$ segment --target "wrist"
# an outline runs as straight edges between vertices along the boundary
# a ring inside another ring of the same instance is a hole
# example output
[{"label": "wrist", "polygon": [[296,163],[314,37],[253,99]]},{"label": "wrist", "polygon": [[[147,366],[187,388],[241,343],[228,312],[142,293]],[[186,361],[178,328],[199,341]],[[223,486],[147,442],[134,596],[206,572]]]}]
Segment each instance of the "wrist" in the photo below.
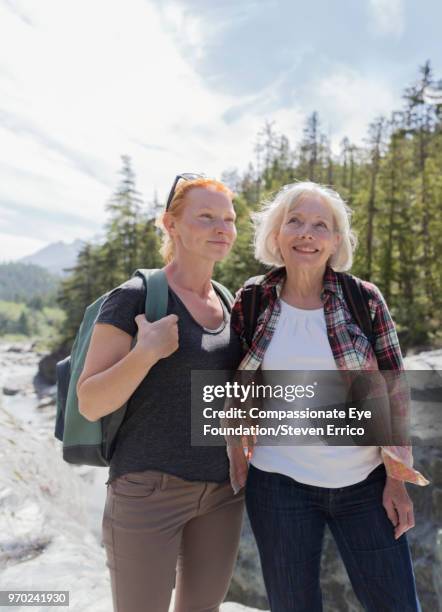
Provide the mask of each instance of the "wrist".
[{"label": "wrist", "polygon": [[150,367],[156,363],[159,358],[157,357],[153,348],[148,348],[144,347],[138,343],[137,343],[133,349],[132,353],[133,352],[137,359],[137,361],[141,362],[145,367]]},{"label": "wrist", "polygon": [[386,483],[387,483],[394,486],[405,486],[405,482],[402,480],[395,478],[394,477],[387,474],[387,476]]}]

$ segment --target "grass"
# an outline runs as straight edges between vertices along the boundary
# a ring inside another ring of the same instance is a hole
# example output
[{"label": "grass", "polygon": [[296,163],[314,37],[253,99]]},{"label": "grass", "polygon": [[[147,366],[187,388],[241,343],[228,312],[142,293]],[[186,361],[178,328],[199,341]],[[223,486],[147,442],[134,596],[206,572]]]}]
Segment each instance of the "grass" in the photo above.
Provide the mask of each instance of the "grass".
[{"label": "grass", "polygon": [[[0,299],[0,338],[2,341],[18,343],[32,342],[36,343],[35,349],[39,351],[48,351],[58,344],[61,329],[66,316],[64,312],[61,308],[49,306],[45,306],[40,310],[33,309],[24,303],[11,302]],[[24,333],[20,327],[19,320],[23,315],[26,319],[27,333]]]}]

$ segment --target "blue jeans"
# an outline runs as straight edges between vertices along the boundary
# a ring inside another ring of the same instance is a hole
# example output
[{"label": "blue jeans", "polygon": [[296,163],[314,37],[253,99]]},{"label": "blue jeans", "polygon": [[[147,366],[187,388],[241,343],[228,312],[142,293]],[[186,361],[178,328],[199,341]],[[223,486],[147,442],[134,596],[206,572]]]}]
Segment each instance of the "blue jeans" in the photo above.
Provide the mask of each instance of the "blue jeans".
[{"label": "blue jeans", "polygon": [[343,560],[356,596],[365,610],[371,612],[420,612],[411,558],[406,533],[395,541],[393,527],[382,505],[382,497],[386,476],[385,468],[383,463],[371,472],[366,479],[356,484],[340,488],[326,488],[302,484],[285,475],[263,471],[250,464],[246,488],[246,506],[259,551],[264,580],[272,612],[322,612],[322,597],[320,585],[320,563],[325,525],[329,526]]}]

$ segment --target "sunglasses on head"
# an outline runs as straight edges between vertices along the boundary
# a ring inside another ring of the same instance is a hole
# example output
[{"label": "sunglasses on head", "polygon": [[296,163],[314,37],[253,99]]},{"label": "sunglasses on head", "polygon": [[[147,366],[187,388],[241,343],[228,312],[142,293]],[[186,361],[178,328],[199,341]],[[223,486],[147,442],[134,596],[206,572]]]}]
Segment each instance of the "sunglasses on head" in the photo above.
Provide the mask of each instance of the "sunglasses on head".
[{"label": "sunglasses on head", "polygon": [[181,179],[188,181],[194,180],[200,178],[207,178],[206,175],[199,173],[183,173],[176,176],[169,194],[167,201],[165,210],[167,211],[170,205],[172,200],[175,193],[176,187],[178,183]]}]

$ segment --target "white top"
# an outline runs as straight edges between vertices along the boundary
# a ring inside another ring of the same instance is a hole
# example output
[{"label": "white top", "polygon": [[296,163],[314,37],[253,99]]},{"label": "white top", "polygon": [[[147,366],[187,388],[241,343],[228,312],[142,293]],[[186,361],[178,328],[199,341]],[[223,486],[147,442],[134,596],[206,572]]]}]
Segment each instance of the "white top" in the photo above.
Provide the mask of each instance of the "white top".
[{"label": "white top", "polygon": [[[382,462],[379,446],[330,446],[316,437],[307,445],[308,439],[304,435],[300,441],[296,437],[278,438],[279,442],[287,440],[288,445],[256,446],[251,461],[254,466],[264,471],[281,473],[305,484],[330,488],[347,486],[362,481],[378,465]],[[315,370],[337,371],[337,368],[329,342],[323,308],[308,310],[296,308],[281,300],[281,310],[276,329],[266,350],[262,364],[264,383],[266,378],[265,370],[298,370],[309,371],[299,375],[278,373],[272,374],[272,384],[311,384],[315,377]],[[328,404],[333,404],[342,409],[338,399],[343,397],[344,390],[335,374],[330,376],[330,384],[327,383],[327,374],[320,374],[321,392],[313,398],[306,398],[287,401],[283,398],[266,399],[263,406],[265,410],[294,410],[324,406],[324,402],[319,396],[326,394]],[[295,419],[290,423],[296,427],[314,424],[308,419]],[[336,425],[344,427],[346,423],[342,420]],[[324,425],[324,421],[317,421],[315,425]]]}]

